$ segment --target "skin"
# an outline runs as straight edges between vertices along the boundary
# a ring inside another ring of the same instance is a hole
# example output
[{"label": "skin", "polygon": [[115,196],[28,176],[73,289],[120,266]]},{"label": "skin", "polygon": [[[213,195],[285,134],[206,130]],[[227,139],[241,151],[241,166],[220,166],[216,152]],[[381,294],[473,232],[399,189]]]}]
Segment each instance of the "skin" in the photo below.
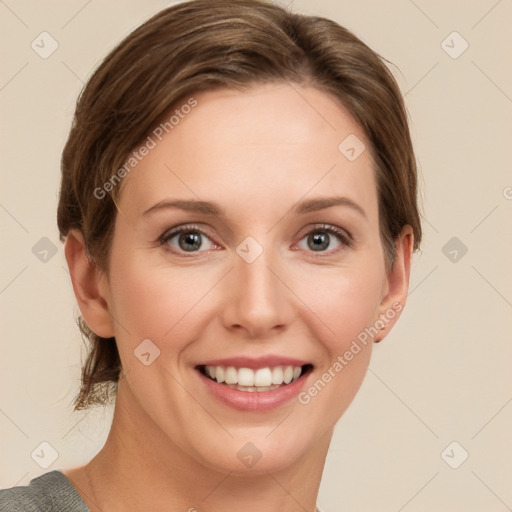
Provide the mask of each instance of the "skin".
[{"label": "skin", "polygon": [[[92,510],[233,510],[243,502],[245,512],[314,510],[325,459],[335,425],[358,391],[370,361],[371,341],[306,405],[294,399],[274,410],[241,412],[220,403],[205,391],[193,366],[208,359],[271,354],[301,358],[315,365],[303,389],[317,381],[350,346],[355,338],[395,304],[406,304],[413,241],[412,230],[407,225],[396,242],[396,261],[388,272],[379,230],[378,201],[370,150],[364,133],[347,111],[330,96],[311,87],[274,83],[239,92],[230,90],[208,91],[195,95],[199,105],[153,149],[123,181],[107,272],[95,268],[86,257],[82,235],[74,230],[68,235],[65,250],[79,307],[88,325],[101,337],[116,336],[123,367],[111,431],[104,448],[87,465],[64,472]],[[158,240],[167,230],[190,223],[207,232],[199,253],[180,250],[177,236],[162,245]],[[143,216],[143,212],[162,201],[173,199],[216,202],[224,211],[223,216],[165,208]],[[306,241],[319,225],[335,226],[350,233],[353,240],[349,246],[330,234],[330,245],[323,251],[313,251]],[[303,201],[342,195],[360,206],[365,215],[345,204],[303,213],[294,213],[293,208]],[[368,148],[352,163],[339,152],[338,144],[350,134],[355,134]],[[236,247],[249,235],[263,247],[261,256],[249,264],[237,254]],[[132,352],[146,338],[160,348],[160,356],[147,367]],[[254,444],[263,456],[251,469],[244,466],[236,454],[248,441]],[[398,312],[373,339],[380,342],[400,317]]]}]

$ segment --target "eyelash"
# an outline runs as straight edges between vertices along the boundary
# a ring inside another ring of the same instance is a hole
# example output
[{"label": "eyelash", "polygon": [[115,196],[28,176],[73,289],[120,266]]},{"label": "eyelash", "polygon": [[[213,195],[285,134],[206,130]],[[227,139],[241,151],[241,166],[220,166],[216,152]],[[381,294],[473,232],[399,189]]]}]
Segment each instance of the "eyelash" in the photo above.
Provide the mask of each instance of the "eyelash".
[{"label": "eyelash", "polygon": [[[350,234],[345,230],[334,226],[323,224],[318,224],[313,227],[313,229],[307,232],[301,239],[310,234],[317,232],[325,232],[336,236],[343,245],[348,248],[352,247],[353,240]],[[334,250],[330,253],[335,252]]]},{"label": "eyelash", "polygon": [[[193,224],[187,224],[187,225],[178,227],[165,232],[160,238],[159,241],[160,245],[165,246],[165,249],[171,252],[176,253],[177,251],[169,245],[169,240],[172,240],[176,235],[180,235],[183,233],[187,233],[191,232],[198,233],[212,241],[216,245],[220,245],[215,243],[209,235],[203,230],[197,226]],[[187,255],[186,251],[179,251],[179,256],[183,256],[188,258],[192,257],[197,256],[197,251],[194,251]]]},{"label": "eyelash", "polygon": [[[328,251],[308,251],[316,257],[322,257],[322,254],[330,255],[344,248],[351,248],[353,244],[352,236],[345,230],[329,225],[323,224],[313,225],[313,228],[304,234],[299,241],[305,237],[314,233],[323,232],[333,235],[338,238],[343,247]],[[205,231],[195,225],[186,225],[165,232],[159,240],[160,245],[165,245],[174,237],[183,233],[192,232],[198,233],[209,239],[213,244],[217,245]],[[197,251],[191,251],[190,255],[184,257],[193,257],[197,255]],[[179,255],[186,255],[186,251],[179,251]],[[175,252],[175,250],[168,248],[169,251]]]}]

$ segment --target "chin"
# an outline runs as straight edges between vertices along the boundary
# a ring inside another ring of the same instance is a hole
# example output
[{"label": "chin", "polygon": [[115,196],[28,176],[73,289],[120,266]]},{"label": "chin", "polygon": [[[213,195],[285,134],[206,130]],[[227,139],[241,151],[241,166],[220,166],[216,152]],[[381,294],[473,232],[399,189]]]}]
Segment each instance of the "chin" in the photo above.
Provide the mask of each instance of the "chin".
[{"label": "chin", "polygon": [[244,433],[239,433],[228,440],[220,440],[211,446],[202,446],[200,456],[204,465],[221,472],[241,476],[253,476],[279,472],[288,468],[303,457],[314,444],[313,436],[309,443],[302,432],[300,440],[294,433],[287,431],[284,426],[279,433],[275,432],[268,435],[273,429],[266,429],[263,434],[260,429],[251,435],[250,429],[245,429]]}]

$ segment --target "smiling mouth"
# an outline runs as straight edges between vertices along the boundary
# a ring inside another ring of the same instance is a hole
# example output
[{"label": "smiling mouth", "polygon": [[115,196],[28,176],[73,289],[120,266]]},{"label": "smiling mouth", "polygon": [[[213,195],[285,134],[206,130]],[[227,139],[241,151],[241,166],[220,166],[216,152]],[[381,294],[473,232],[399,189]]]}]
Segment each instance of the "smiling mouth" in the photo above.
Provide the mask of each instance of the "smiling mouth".
[{"label": "smiling mouth", "polygon": [[280,388],[296,381],[311,371],[313,367],[310,363],[302,366],[284,365],[254,369],[243,367],[237,368],[233,366],[219,366],[199,365],[197,368],[203,376],[215,382],[240,391],[251,392],[260,392],[271,391],[275,389]]}]

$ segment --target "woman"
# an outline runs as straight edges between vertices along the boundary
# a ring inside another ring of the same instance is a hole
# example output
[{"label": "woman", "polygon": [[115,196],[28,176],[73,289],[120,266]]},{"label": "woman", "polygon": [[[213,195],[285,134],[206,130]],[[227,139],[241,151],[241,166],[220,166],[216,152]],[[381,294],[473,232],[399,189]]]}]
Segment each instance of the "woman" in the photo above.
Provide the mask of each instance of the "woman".
[{"label": "woman", "polygon": [[395,324],[406,301],[412,252],[420,245],[421,229],[416,200],[416,169],[404,105],[397,84],[379,57],[351,33],[330,20],[293,14],[273,4],[255,0],[194,0],[163,10],[127,37],[103,62],[80,95],[71,132],[63,154],[58,222],[74,290],[82,315],[80,326],[92,345],[82,373],[82,387],[74,405],[77,411],[115,398],[114,420],[104,448],[84,467],[48,472],[27,486],[2,491],[2,511],[32,506],[66,511],[157,510],[233,510],[243,505],[245,511],[314,511],[324,463],[335,425],[354,397],[368,368],[373,342],[380,342]]}]

